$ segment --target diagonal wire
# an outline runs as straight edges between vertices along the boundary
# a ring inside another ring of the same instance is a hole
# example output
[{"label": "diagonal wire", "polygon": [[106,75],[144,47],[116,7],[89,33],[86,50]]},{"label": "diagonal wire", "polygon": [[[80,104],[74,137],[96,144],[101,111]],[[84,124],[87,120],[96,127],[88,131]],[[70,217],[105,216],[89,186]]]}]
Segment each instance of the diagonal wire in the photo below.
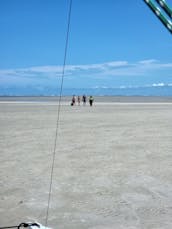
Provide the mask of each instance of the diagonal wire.
[{"label": "diagonal wire", "polygon": [[71,19],[72,1],[73,0],[70,0],[69,5],[68,15],[67,26],[66,36],[65,45],[64,55],[62,71],[61,78],[60,94],[59,95],[58,108],[56,124],[55,138],[54,142],[54,146],[52,159],[52,163],[50,177],[50,184],[49,188],[48,201],[46,215],[46,219],[45,224],[47,227],[48,223],[49,213],[50,205],[52,190],[53,177],[54,169],[55,160],[56,154],[57,142],[58,138],[59,124],[60,117],[61,105],[62,96],[63,88],[64,76],[66,64],[67,50],[68,50],[69,36],[70,27]]}]

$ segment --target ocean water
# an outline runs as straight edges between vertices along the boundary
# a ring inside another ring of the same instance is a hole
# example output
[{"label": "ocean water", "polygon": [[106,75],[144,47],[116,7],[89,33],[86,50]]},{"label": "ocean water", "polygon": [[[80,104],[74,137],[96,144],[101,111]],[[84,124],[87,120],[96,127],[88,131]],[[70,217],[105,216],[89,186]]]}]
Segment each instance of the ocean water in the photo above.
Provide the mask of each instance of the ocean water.
[{"label": "ocean water", "polygon": [[[87,95],[102,96],[172,96],[172,85],[162,85],[160,86],[154,86],[134,87],[121,87],[111,88],[105,87],[85,88],[63,88],[62,94],[65,96],[77,95],[81,95],[85,94]],[[33,87],[25,87],[17,88],[19,87],[13,88],[1,88],[0,92],[0,96],[57,96],[61,93],[59,88],[45,87],[44,88],[38,87],[37,88]]]}]

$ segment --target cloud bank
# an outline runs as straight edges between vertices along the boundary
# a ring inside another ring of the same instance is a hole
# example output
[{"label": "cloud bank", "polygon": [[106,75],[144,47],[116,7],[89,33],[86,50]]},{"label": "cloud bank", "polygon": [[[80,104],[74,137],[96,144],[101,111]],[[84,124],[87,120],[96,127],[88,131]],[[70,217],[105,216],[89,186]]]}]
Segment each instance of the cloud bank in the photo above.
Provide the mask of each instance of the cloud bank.
[{"label": "cloud bank", "polygon": [[[131,63],[127,61],[114,61],[102,63],[94,64],[72,65],[66,65],[65,68],[64,76],[68,86],[72,85],[78,81],[78,85],[84,83],[84,86],[89,81],[95,82],[101,80],[107,80],[108,83],[112,83],[113,81],[117,81],[122,78],[129,77],[143,77],[155,75],[163,75],[164,79],[167,75],[169,77],[172,71],[172,63],[162,63],[157,60],[153,59],[149,59],[147,60],[142,60],[135,62]],[[0,69],[0,86],[5,85],[32,84],[30,85],[39,84],[51,85],[55,82],[61,79],[62,75],[62,70],[63,70],[62,66],[37,66],[33,67],[13,69]],[[171,78],[172,81],[172,75]]]}]

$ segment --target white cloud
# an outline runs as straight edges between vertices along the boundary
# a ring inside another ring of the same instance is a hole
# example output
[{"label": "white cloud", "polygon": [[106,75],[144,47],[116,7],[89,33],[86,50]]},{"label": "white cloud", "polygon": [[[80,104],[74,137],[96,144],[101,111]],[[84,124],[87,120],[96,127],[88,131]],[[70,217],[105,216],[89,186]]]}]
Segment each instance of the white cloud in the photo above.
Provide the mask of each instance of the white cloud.
[{"label": "white cloud", "polygon": [[154,87],[162,87],[166,85],[163,83],[155,83],[151,85]]},{"label": "white cloud", "polygon": [[[79,78],[85,77],[94,79],[121,76],[143,76],[152,74],[152,70],[156,74],[156,70],[172,70],[172,63],[162,63],[154,59],[149,59],[145,60],[142,60],[134,63],[130,63],[126,61],[114,61],[95,64],[75,65],[65,65],[65,77],[73,78],[71,77],[81,77]],[[9,80],[13,78],[23,81],[27,79],[28,80],[50,80],[55,79],[62,76],[62,66],[36,66],[27,68],[9,69],[0,69],[0,83],[5,78]]]},{"label": "white cloud", "polygon": [[36,72],[42,73],[57,72],[62,72],[62,66],[36,66],[38,67],[33,67],[25,69],[23,70],[27,71]]},{"label": "white cloud", "polygon": [[165,69],[172,68],[172,63],[162,63],[157,60],[153,59],[149,59],[147,60],[143,60],[138,62],[141,67],[146,69],[148,68],[153,70],[156,69],[163,69],[161,70]]},{"label": "white cloud", "polygon": [[143,65],[152,64],[154,64],[158,62],[157,60],[153,59],[146,59],[148,60],[144,60],[137,62]]},{"label": "white cloud", "polygon": [[105,63],[106,65],[112,67],[116,67],[127,66],[128,64],[128,62],[126,61],[115,61],[111,62]]},{"label": "white cloud", "polygon": [[[34,77],[32,76],[38,77],[36,76],[41,75],[44,77],[46,74],[46,77],[53,76],[57,77],[62,75],[63,66],[36,66],[34,67],[25,68],[11,69],[5,69],[0,70],[0,76],[9,76],[28,77]],[[126,61],[113,61],[115,62],[110,62],[97,64],[81,65],[66,65],[65,68],[65,75],[69,75],[77,73],[75,72],[88,73],[94,71],[95,73],[95,71],[99,72],[106,71],[110,68],[116,68],[120,67],[125,66],[128,64]]]}]

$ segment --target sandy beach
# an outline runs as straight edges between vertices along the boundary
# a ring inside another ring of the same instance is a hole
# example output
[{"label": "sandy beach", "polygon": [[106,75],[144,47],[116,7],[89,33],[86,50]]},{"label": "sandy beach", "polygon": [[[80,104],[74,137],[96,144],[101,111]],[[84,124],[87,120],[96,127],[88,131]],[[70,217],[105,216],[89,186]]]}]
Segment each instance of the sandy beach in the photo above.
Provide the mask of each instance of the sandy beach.
[{"label": "sandy beach", "polygon": [[[55,229],[172,229],[172,113],[172,97],[152,97],[100,97],[95,99],[95,103],[93,107],[78,105],[71,107],[69,102],[71,98],[63,99],[61,105],[55,162],[49,215],[48,226]],[[17,225],[22,222],[35,221],[45,224],[49,187],[58,111],[58,100],[54,99],[12,98],[0,98],[0,211],[0,227],[5,226]]]}]

